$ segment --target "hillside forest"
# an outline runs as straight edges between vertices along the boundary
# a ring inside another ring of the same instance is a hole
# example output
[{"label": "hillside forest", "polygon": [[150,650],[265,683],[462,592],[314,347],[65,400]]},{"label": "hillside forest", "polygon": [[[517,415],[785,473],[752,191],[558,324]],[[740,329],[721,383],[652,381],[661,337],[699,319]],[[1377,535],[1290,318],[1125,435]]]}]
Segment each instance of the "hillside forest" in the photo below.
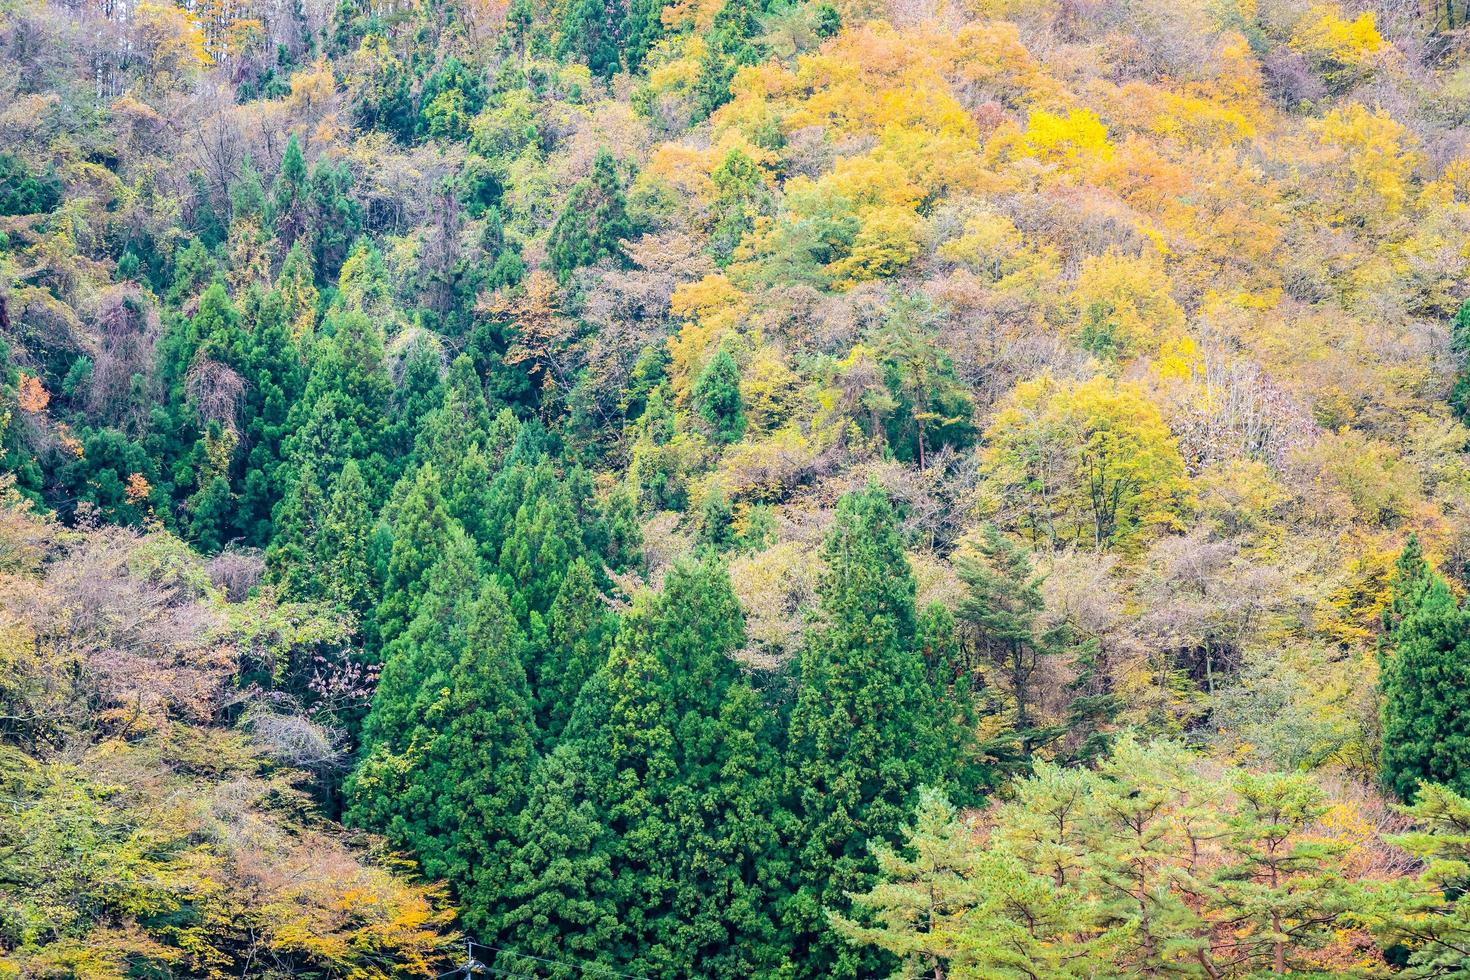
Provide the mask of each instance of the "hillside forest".
[{"label": "hillside forest", "polygon": [[1470,6],[1453,0],[0,0],[0,980],[435,980],[470,976],[576,980],[1470,977]]}]

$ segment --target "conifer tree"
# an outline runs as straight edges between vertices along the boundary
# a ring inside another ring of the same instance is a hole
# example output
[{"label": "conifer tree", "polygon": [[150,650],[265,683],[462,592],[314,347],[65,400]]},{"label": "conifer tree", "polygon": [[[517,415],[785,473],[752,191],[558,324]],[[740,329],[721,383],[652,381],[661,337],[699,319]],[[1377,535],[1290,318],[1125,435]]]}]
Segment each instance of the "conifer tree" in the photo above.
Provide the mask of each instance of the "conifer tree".
[{"label": "conifer tree", "polygon": [[326,498],[318,468],[308,460],[294,471],[285,495],[274,508],[275,531],[266,552],[266,566],[270,580],[279,586],[286,597],[296,600],[319,598],[322,594],[322,580],[316,560],[316,543],[323,520]]},{"label": "conifer tree", "polygon": [[611,0],[573,0],[565,6],[558,33],[556,52],[559,57],[573,56],[585,63],[593,75],[608,79],[622,67],[618,36],[624,20],[622,3]]},{"label": "conifer tree", "polygon": [[537,649],[529,651],[528,672],[536,705],[538,727],[549,743],[555,743],[565,729],[578,696],[586,682],[606,663],[609,645],[615,630],[615,622],[598,591],[591,569],[584,558],[579,557],[571,562],[547,613],[544,639]]},{"label": "conifer tree", "polygon": [[547,254],[553,270],[564,284],[575,269],[595,263],[605,258],[621,258],[620,242],[632,236],[633,228],[627,215],[621,178],[618,172],[618,164],[606,149],[600,149],[595,157],[590,175],[575,186],[552,231]]},{"label": "conifer tree", "polygon": [[391,470],[387,454],[390,448],[388,418],[392,388],[384,360],[382,330],[362,313],[348,312],[329,317],[327,334],[313,346],[310,371],[302,395],[291,410],[288,426],[291,430],[282,443],[283,458],[295,469],[310,459],[325,479],[332,479],[349,458],[357,460],[374,506],[381,501],[386,491]]},{"label": "conifer tree", "polygon": [[467,926],[490,933],[498,928],[517,815],[525,799],[534,756],[535,730],[520,659],[522,636],[508,612],[506,598],[493,580],[484,580],[476,546],[457,528],[451,528],[412,605],[412,620],[385,646],[383,673],[364,729],[366,754],[348,785],[349,819],[383,832],[398,846],[413,849],[427,876],[447,879],[456,890]]},{"label": "conifer tree", "polygon": [[521,828],[506,887],[507,910],[501,922],[501,934],[507,946],[533,956],[612,966],[612,951],[623,946],[624,928],[617,905],[613,866],[616,843],[600,811],[598,785],[586,756],[590,743],[575,741],[559,745],[537,764],[521,819]]},{"label": "conifer tree", "polygon": [[706,424],[711,437],[718,443],[729,443],[737,441],[743,436],[746,424],[740,392],[740,372],[735,360],[727,350],[721,349],[708,363],[695,383],[692,393],[693,404]]},{"label": "conifer tree", "polygon": [[[586,684],[560,751],[564,759],[578,758],[588,772],[585,784],[591,806],[580,810],[602,826],[582,832],[583,844],[560,865],[584,873],[600,867],[599,855],[610,853],[611,885],[585,906],[604,922],[611,907],[621,928],[601,946],[599,963],[652,975],[753,976],[779,960],[767,894],[783,874],[768,829],[775,802],[773,717],[730,656],[745,638],[740,610],[723,570],[711,563],[685,563],[670,570],[662,593],[641,593],[622,623],[604,669]],[[561,887],[548,873],[557,859],[526,838],[521,853],[532,854],[513,889],[534,906],[545,907],[546,888]],[[553,933],[525,925],[515,934],[542,949],[557,949]],[[585,926],[578,926],[569,935],[585,942]]]},{"label": "conifer tree", "polygon": [[1396,595],[1393,604],[1404,615],[1391,632],[1381,671],[1382,702],[1383,776],[1385,785],[1403,800],[1413,801],[1421,782],[1442,784],[1461,794],[1470,790],[1470,617],[1459,606],[1443,578],[1430,571],[1426,580],[1410,578],[1404,597]]},{"label": "conifer tree", "polygon": [[939,785],[951,776],[951,760],[956,748],[937,721],[942,715],[926,676],[916,634],[915,584],[899,539],[895,515],[883,491],[871,483],[867,489],[843,496],[823,550],[826,565],[821,586],[822,628],[809,642],[799,661],[799,685],[788,736],[787,804],[795,819],[788,831],[799,867],[796,888],[783,902],[783,920],[791,938],[790,965],[797,976],[859,976],[880,967],[830,933],[825,912],[842,908],[845,894],[870,886],[874,867],[869,845],[898,842],[919,785]]},{"label": "conifer tree", "polygon": [[236,527],[244,542],[262,548],[270,542],[272,509],[286,491],[283,467],[283,443],[288,432],[291,409],[301,393],[303,385],[299,353],[292,339],[286,304],[280,293],[251,290],[245,301],[244,321],[248,326],[246,349],[240,358],[240,371],[246,383],[243,396],[244,440],[249,447],[242,478]]},{"label": "conifer tree", "polygon": [[284,247],[291,247],[306,231],[307,216],[308,172],[298,139],[293,132],[288,138],[278,175],[272,187],[272,214],[276,233]]},{"label": "conifer tree", "polygon": [[377,611],[378,630],[382,643],[389,644],[407,626],[413,615],[414,602],[424,576],[433,565],[451,537],[464,531],[448,513],[444,504],[441,482],[432,464],[424,464],[413,476],[404,498],[393,516],[391,529],[392,541],[383,584],[383,597]]},{"label": "conifer tree", "polygon": [[355,614],[363,636],[372,637],[377,591],[369,561],[372,529],[372,519],[365,482],[356,461],[349,460],[338,475],[325,507],[317,537],[316,562],[325,580],[322,594],[339,609]]},{"label": "conifer tree", "polygon": [[420,431],[443,401],[443,369],[440,346],[427,331],[417,331],[400,357],[395,373],[398,380],[393,392],[393,408],[389,444],[394,457],[406,459],[411,457],[415,465],[423,460],[418,458],[415,449]]},{"label": "conifer tree", "polygon": [[[1063,733],[1058,729],[1040,726],[1034,712],[1035,675],[1047,658],[1061,653],[1067,639],[1062,627],[1042,628],[1039,618],[1044,606],[1040,577],[1034,573],[1028,553],[1002,536],[993,526],[987,526],[973,557],[962,558],[956,565],[967,590],[956,611],[973,661],[970,670],[989,673],[1007,701],[1023,756]],[[966,680],[976,684],[982,679],[976,675]]]}]

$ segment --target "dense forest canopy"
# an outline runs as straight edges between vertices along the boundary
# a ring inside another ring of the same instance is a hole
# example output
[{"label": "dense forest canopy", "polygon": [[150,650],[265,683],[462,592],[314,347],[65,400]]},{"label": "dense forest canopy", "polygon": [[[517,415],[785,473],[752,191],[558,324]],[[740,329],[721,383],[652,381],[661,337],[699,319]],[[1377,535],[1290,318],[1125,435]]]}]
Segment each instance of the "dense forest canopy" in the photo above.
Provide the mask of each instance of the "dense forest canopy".
[{"label": "dense forest canopy", "polygon": [[0,978],[763,978],[1442,977],[1470,976],[1470,6],[1452,0],[0,0]]}]

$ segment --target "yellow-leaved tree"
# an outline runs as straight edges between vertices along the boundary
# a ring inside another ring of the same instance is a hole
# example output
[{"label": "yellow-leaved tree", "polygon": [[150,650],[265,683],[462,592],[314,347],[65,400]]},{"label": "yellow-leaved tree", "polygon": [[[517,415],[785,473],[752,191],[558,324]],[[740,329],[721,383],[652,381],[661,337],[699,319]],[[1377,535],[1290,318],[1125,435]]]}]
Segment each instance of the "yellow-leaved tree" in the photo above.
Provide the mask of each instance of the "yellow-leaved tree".
[{"label": "yellow-leaved tree", "polygon": [[1100,375],[1079,383],[1068,383],[1045,375],[1017,386],[988,429],[985,461],[992,503],[999,522],[1028,534],[1035,546],[1054,547],[1076,544],[1098,548],[1134,546],[1149,528],[1177,526],[1191,505],[1191,488],[1176,442],[1161,414],[1139,386]]}]

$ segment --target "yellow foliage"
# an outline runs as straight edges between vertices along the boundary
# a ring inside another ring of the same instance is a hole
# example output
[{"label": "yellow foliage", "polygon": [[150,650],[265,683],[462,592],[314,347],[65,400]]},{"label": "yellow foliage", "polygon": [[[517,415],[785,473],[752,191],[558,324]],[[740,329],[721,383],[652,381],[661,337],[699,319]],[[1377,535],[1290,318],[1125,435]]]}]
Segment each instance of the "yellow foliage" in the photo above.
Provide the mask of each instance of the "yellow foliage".
[{"label": "yellow foliage", "polygon": [[1191,505],[1191,490],[1175,440],[1157,408],[1137,385],[1097,376],[1085,382],[1066,384],[1045,375],[1017,386],[987,429],[985,461],[1000,520],[1051,546],[1072,542],[1101,548],[1115,542],[1128,545],[1150,526],[1175,527]]},{"label": "yellow foliage", "polygon": [[1408,198],[1410,175],[1419,162],[1419,155],[1407,147],[1410,137],[1403,125],[1382,110],[1369,110],[1357,102],[1327,113],[1322,119],[1309,124],[1316,141],[1315,160],[1328,178],[1328,198],[1336,220],[1373,220],[1381,215],[1392,217],[1402,210]]},{"label": "yellow foliage", "polygon": [[692,283],[685,283],[676,288],[671,301],[671,312],[684,320],[680,332],[669,341],[673,390],[679,404],[686,403],[694,380],[726,334],[734,330],[746,312],[746,296],[725,275],[716,273]]},{"label": "yellow foliage", "polygon": [[173,77],[188,75],[214,63],[206,47],[206,37],[198,18],[188,10],[171,3],[143,0],[133,12],[147,50],[153,72],[158,76]]},{"label": "yellow foliage", "polygon": [[1176,336],[1184,328],[1184,312],[1171,296],[1171,281],[1157,261],[1148,257],[1133,258],[1111,254],[1084,259],[1071,302],[1077,312],[1076,330],[1081,346],[1102,355],[1123,358],[1156,352],[1162,339]]},{"label": "yellow foliage", "polygon": [[1344,83],[1367,72],[1378,53],[1384,49],[1385,42],[1377,28],[1374,13],[1367,11],[1352,20],[1346,19],[1337,4],[1319,4],[1298,24],[1289,41],[1289,46],[1299,52],[1318,68],[1329,82]]},{"label": "yellow foliage", "polygon": [[1097,160],[1106,160],[1112,157],[1114,148],[1109,139],[1107,129],[1092,110],[1084,108],[1074,108],[1061,114],[1039,109],[1029,115],[1024,135],[1025,144],[1033,155],[1048,162],[1073,166]]},{"label": "yellow foliage", "polygon": [[768,432],[782,425],[790,416],[797,402],[802,381],[776,349],[767,343],[755,348],[742,366],[740,386],[741,397],[750,433]]}]

